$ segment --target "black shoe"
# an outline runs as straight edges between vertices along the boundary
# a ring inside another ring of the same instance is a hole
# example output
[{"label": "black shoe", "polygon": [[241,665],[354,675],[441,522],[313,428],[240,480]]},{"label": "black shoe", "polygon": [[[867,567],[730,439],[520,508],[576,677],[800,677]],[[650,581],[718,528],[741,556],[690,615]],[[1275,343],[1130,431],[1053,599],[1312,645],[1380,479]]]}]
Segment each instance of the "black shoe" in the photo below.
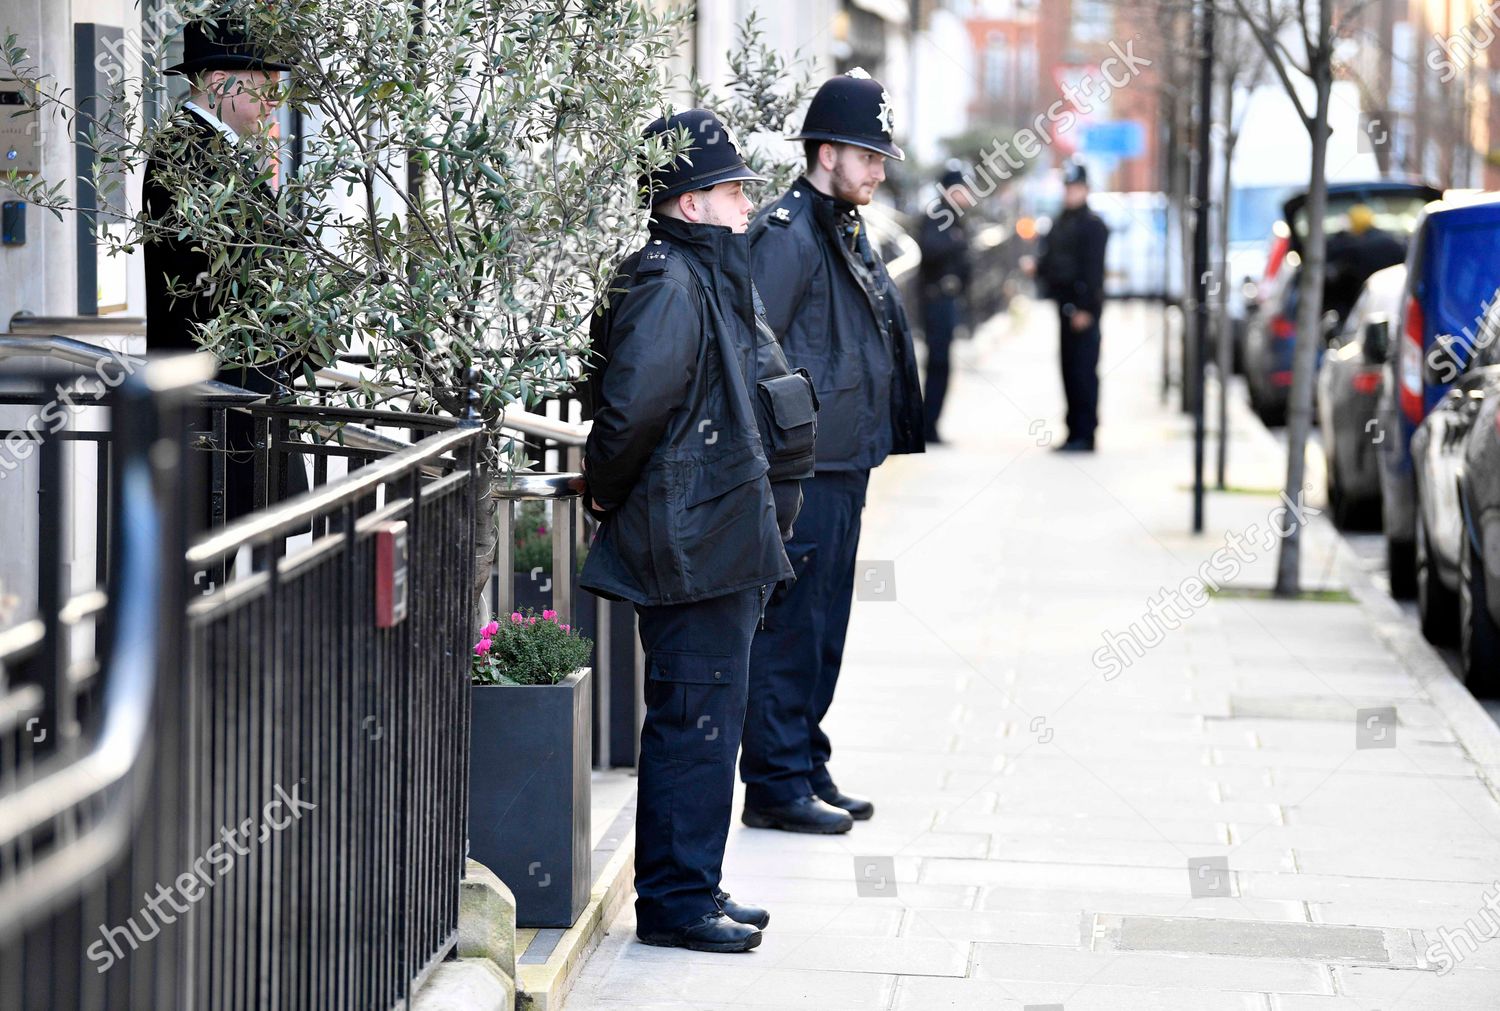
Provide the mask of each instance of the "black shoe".
[{"label": "black shoe", "polygon": [[677,929],[647,933],[637,932],[640,943],[653,946],[684,948],[697,951],[728,953],[746,952],[759,945],[763,936],[756,927],[735,921],[720,912],[710,914]]},{"label": "black shoe", "polygon": [[1056,452],[1078,452],[1091,453],[1095,451],[1094,440],[1076,440],[1070,439],[1061,445],[1053,448]]},{"label": "black shoe", "polygon": [[831,806],[839,808],[847,812],[854,821],[869,820],[874,814],[874,805],[870,800],[853,795],[844,794],[835,787],[824,790],[819,790],[817,794],[818,798]]},{"label": "black shoe", "polygon": [[742,822],[749,827],[775,829],[792,832],[816,834],[837,834],[847,832],[852,828],[852,820],[847,812],[824,803],[815,796],[809,795],[784,805],[769,807],[754,808],[746,806],[742,813]]},{"label": "black shoe", "polygon": [[924,442],[929,445],[946,445],[945,440],[941,438],[935,430],[924,434]]},{"label": "black shoe", "polygon": [[727,892],[716,891],[715,896],[724,915],[730,919],[742,924],[750,925],[759,929],[764,929],[768,926],[770,918],[768,911],[756,906],[734,902]]}]

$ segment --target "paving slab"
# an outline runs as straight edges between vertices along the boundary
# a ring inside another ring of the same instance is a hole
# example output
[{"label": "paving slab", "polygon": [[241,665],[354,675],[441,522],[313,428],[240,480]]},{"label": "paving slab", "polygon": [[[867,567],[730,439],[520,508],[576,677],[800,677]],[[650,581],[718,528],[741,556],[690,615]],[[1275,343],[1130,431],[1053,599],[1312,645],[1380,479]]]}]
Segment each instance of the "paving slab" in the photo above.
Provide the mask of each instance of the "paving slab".
[{"label": "paving slab", "polygon": [[[1304,585],[1349,593],[1345,603],[1285,602],[1221,593],[1164,622],[1161,603],[1236,537],[1252,546],[1226,587],[1256,591],[1271,585],[1278,545],[1254,540],[1280,505],[1272,494],[1209,494],[1205,535],[1189,533],[1190,422],[1156,398],[1162,327],[1154,309],[1117,304],[1105,313],[1102,450],[1094,456],[1052,454],[1035,431],[1060,431],[1054,319],[1046,306],[1018,310],[958,344],[943,447],[889,461],[872,477],[860,556],[894,565],[897,599],[854,602],[842,681],[827,725],[835,746],[831,769],[843,788],[875,799],[877,816],[840,837],[791,836],[731,826],[723,883],[736,898],[768,906],[773,919],[760,949],[737,957],[641,947],[628,902],[579,975],[567,1008],[716,1011],[751,1008],[1021,1010],[1052,1005],[1071,1011],[1462,1011],[1500,1008],[1500,939],[1444,962],[1500,880],[1500,732],[1363,571],[1355,554],[1320,515],[1302,531]],[[1277,489],[1284,478],[1285,449],[1248,414],[1237,389],[1229,405],[1231,481],[1243,487]],[[857,866],[882,858],[892,894],[860,896]],[[1321,489],[1321,458],[1311,453],[1309,486]]]}]

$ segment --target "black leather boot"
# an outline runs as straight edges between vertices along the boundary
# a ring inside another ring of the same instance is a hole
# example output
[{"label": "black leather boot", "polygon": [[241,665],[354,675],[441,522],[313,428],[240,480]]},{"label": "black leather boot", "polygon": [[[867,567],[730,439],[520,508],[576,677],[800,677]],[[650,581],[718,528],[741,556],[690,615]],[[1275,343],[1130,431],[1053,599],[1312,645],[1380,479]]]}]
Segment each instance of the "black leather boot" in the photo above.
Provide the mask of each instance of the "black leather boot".
[{"label": "black leather boot", "polygon": [[853,820],[869,820],[874,814],[874,805],[870,800],[854,795],[849,795],[839,791],[836,786],[823,790],[818,790],[817,797],[828,805],[845,810]]},{"label": "black leather boot", "polygon": [[638,931],[638,938],[642,944],[664,947],[676,947],[705,952],[734,953],[749,951],[760,944],[762,937],[760,930],[751,925],[734,921],[721,912],[715,912],[676,929],[646,933]]},{"label": "black leather boot", "polygon": [[768,926],[770,918],[768,911],[763,908],[733,901],[728,893],[718,889],[714,894],[724,915],[739,923],[750,925],[762,930]]},{"label": "black leather boot", "polygon": [[742,822],[749,827],[774,829],[792,832],[815,834],[837,834],[847,832],[852,828],[852,820],[847,811],[828,805],[812,794],[786,804],[772,807],[745,807],[742,813]]}]

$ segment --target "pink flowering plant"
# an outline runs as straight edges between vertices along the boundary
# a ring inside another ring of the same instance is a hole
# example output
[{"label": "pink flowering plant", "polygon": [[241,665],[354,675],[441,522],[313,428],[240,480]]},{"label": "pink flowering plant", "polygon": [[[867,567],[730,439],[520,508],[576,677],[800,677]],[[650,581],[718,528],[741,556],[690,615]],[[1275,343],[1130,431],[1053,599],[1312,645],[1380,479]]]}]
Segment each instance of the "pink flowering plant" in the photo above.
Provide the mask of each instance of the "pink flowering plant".
[{"label": "pink flowering plant", "polygon": [[482,685],[556,685],[574,671],[588,664],[594,643],[580,634],[569,625],[558,621],[556,611],[548,609],[538,614],[529,608],[492,621],[480,628],[479,639],[473,647],[472,683]]}]

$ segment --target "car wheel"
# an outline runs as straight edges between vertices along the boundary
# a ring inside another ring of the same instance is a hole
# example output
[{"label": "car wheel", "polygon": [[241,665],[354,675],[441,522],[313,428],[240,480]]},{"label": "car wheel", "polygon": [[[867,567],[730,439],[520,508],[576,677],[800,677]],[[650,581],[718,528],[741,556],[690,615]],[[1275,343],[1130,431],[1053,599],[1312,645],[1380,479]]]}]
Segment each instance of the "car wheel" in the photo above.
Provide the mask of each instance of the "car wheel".
[{"label": "car wheel", "polygon": [[1409,599],[1416,594],[1415,556],[1414,546],[1411,542],[1394,540],[1386,538],[1388,575],[1392,596],[1398,599]]},{"label": "car wheel", "polygon": [[1422,633],[1428,641],[1438,645],[1450,645],[1456,632],[1454,616],[1457,603],[1452,592],[1445,587],[1436,571],[1428,533],[1419,502],[1416,512],[1416,591]]},{"label": "car wheel", "polygon": [[1493,695],[1500,678],[1500,630],[1488,608],[1483,562],[1467,533],[1463,538],[1463,547],[1460,563],[1460,653],[1465,682],[1474,695]]},{"label": "car wheel", "polygon": [[1336,465],[1330,457],[1327,470],[1327,497],[1335,526],[1341,530],[1347,530],[1352,528],[1357,518],[1348,498],[1343,491],[1342,486],[1338,479]]}]

